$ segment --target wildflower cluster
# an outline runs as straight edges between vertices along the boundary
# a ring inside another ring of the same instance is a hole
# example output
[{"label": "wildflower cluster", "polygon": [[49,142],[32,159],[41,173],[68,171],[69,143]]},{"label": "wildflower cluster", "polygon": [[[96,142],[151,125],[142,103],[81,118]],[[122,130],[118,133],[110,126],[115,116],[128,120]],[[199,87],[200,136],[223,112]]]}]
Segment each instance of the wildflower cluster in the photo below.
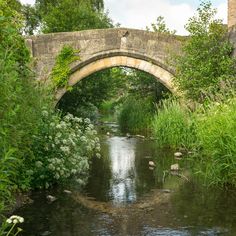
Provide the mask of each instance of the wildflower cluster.
[{"label": "wildflower cluster", "polygon": [[24,222],[24,218],[20,216],[14,215],[12,216],[5,221],[9,224],[11,224],[14,223],[12,224],[23,223]]},{"label": "wildflower cluster", "polygon": [[77,118],[70,114],[68,114],[62,118],[58,115],[50,115],[47,111],[43,111],[44,122],[39,135],[35,139],[34,153],[36,157],[31,171],[33,176],[34,185],[41,188],[43,187],[47,188],[54,183],[63,181],[71,177],[76,177],[79,183],[83,183],[84,176],[88,173],[89,167],[89,161],[92,156],[100,157],[100,145],[96,130],[94,128],[89,119]]},{"label": "wildflower cluster", "polygon": [[22,223],[24,222],[24,218],[20,216],[14,215],[13,215],[10,217],[1,225],[0,230],[0,235],[13,236],[15,236],[19,234],[22,230],[22,229],[18,227],[16,229],[16,225],[20,223]]}]

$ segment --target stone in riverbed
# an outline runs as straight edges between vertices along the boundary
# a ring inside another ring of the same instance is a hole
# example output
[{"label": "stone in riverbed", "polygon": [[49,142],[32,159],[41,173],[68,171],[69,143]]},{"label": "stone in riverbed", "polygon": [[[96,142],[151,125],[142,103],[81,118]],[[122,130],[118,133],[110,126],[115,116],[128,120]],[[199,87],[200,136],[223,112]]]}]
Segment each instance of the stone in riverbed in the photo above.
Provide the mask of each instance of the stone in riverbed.
[{"label": "stone in riverbed", "polygon": [[156,166],[154,162],[153,161],[149,161],[149,166],[151,167],[155,167]]},{"label": "stone in riverbed", "polygon": [[179,169],[179,164],[173,164],[175,165],[171,165],[171,171],[179,171],[180,167]]},{"label": "stone in riverbed", "polygon": [[179,158],[183,156],[184,155],[180,152],[176,152],[175,154],[174,152],[174,156],[177,158]]},{"label": "stone in riverbed", "polygon": [[57,200],[57,198],[51,195],[48,195],[47,198],[49,202],[53,202]]},{"label": "stone in riverbed", "polygon": [[69,190],[64,190],[63,192],[68,194],[72,194],[73,193]]}]

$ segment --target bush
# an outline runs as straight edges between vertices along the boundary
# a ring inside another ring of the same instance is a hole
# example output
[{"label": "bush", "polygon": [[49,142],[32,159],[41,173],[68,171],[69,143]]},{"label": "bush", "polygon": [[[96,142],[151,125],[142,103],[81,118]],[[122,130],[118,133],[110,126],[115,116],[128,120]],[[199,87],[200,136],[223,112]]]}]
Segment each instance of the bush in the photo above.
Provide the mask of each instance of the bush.
[{"label": "bush", "polygon": [[43,121],[38,135],[34,137],[34,141],[33,150],[35,158],[32,162],[31,167],[29,171],[33,178],[32,186],[40,188],[44,187],[48,188],[51,184],[60,183],[73,176],[76,178],[79,183],[83,183],[84,178],[87,174],[89,167],[89,161],[92,156],[95,155],[99,156],[100,147],[99,140],[96,135],[97,133],[94,128],[89,119],[83,119],[75,117],[70,114],[68,114],[62,118],[57,114],[49,114],[46,109],[43,113]]},{"label": "bush", "polygon": [[194,141],[195,133],[194,128],[195,130],[194,118],[189,109],[180,105],[180,103],[175,100],[164,100],[160,108],[158,108],[157,113],[154,118],[152,122],[153,132],[159,146],[164,147],[169,147],[174,148],[183,147],[188,148],[192,146]]},{"label": "bush", "polygon": [[22,20],[21,15],[11,8],[11,4],[6,1],[0,1],[0,72],[0,130],[0,209],[4,208],[11,200],[12,192],[18,188],[24,190],[28,188],[30,180],[24,170],[28,168],[25,165],[26,160],[31,159],[33,155],[31,151],[32,139],[32,135],[36,134],[41,120],[42,103],[46,106],[50,103],[48,98],[44,94],[42,97],[42,91],[34,82],[29,68],[30,56],[29,52],[25,45],[25,41],[20,32],[22,25]]},{"label": "bush", "polygon": [[236,113],[236,98],[234,98],[222,103],[211,103],[204,113],[198,115],[196,127],[197,129],[197,134],[198,146],[202,148],[201,153],[203,157],[199,159],[201,164],[198,168],[198,173],[204,176],[205,179],[208,184],[222,185],[229,184],[236,186],[236,119],[235,121]]},{"label": "bush", "polygon": [[188,98],[203,103],[209,94],[216,94],[221,89],[221,85],[227,81],[234,82],[236,74],[235,67],[235,60],[232,56],[233,45],[228,40],[226,36],[227,34],[227,27],[223,24],[221,20],[216,20],[215,16],[217,12],[215,8],[214,10],[210,1],[202,1],[196,15],[189,19],[188,23],[185,27],[190,35],[183,46],[182,54],[178,56],[173,65],[176,69],[176,73],[175,82]]}]

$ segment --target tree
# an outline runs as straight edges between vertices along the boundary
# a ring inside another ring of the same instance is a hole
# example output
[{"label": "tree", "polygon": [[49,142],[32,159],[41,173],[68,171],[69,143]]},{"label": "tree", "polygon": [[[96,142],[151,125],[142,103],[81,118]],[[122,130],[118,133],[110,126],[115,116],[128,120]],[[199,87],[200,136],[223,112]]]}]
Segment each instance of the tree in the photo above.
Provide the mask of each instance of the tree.
[{"label": "tree", "polygon": [[208,1],[203,1],[197,11],[197,15],[189,19],[189,21],[185,27],[188,31],[190,35],[183,47],[183,51],[182,55],[178,56],[175,61],[176,71],[177,72],[175,80],[177,85],[186,95],[189,98],[202,103],[208,95],[217,93],[220,89],[222,84],[226,81],[233,81],[236,75],[235,66],[235,60],[231,58],[232,46],[226,38],[227,28],[223,25],[221,20],[215,19],[216,11]]},{"label": "tree", "polygon": [[49,4],[49,11],[47,15],[43,15],[42,19],[43,25],[43,33],[56,32],[68,32],[92,29],[108,28],[113,26],[110,20],[107,15],[102,12],[93,10],[95,9],[87,2],[75,0],[65,0],[60,2],[55,6]]},{"label": "tree", "polygon": [[167,27],[163,16],[159,16],[157,19],[156,23],[151,23],[151,29],[148,27],[145,28],[149,31],[152,31],[160,33],[164,33],[173,35],[177,32],[175,30],[171,30]]},{"label": "tree", "polygon": [[23,14],[25,19],[24,20],[25,23],[24,24],[23,30],[26,35],[33,35],[37,29],[40,25],[40,17],[39,13],[35,7],[30,5],[31,4],[27,4],[22,6],[22,14]]},{"label": "tree", "polygon": [[72,91],[66,93],[59,103],[59,108],[76,115],[81,107],[85,108],[91,105],[96,106],[98,109],[102,103],[107,100],[114,98],[118,98],[122,96],[124,91],[127,90],[128,79],[127,76],[126,71],[120,68],[112,68],[95,73],[89,76],[81,81],[74,87]]}]

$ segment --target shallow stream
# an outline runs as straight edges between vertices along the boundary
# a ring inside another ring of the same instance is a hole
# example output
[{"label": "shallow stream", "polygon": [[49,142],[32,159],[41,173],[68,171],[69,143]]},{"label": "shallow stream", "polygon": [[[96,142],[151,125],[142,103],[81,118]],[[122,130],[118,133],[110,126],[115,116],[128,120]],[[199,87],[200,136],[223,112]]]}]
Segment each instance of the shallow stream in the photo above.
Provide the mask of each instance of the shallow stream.
[{"label": "shallow stream", "polygon": [[[236,191],[207,189],[195,180],[191,179],[188,169],[188,160],[176,160],[172,152],[158,150],[154,141],[137,137],[129,137],[101,135],[102,158],[93,160],[91,171],[87,185],[81,191],[76,184],[67,186],[63,188],[56,188],[49,191],[42,191],[34,192],[31,197],[34,202],[19,209],[14,213],[25,217],[25,222],[22,226],[25,236],[49,235],[58,236],[108,236],[112,235],[123,236],[137,236],[141,235],[150,236],[182,236],[219,235],[236,236]],[[171,165],[177,163],[182,167],[181,175],[171,174],[169,170]],[[57,200],[50,203],[46,198],[49,194],[55,196]],[[149,169],[149,161],[155,161],[156,167]],[[65,189],[72,192],[64,192]]]}]

